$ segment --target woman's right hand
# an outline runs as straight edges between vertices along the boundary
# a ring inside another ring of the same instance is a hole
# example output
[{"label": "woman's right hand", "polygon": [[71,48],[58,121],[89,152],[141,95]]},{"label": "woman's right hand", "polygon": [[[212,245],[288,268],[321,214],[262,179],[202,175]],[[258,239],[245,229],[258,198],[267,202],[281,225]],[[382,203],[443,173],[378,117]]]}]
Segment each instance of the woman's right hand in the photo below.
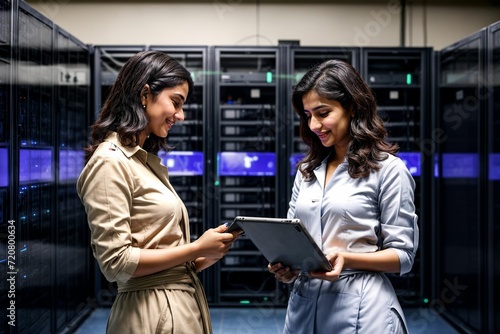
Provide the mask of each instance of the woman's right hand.
[{"label": "woman's right hand", "polygon": [[275,278],[279,280],[281,282],[286,284],[291,283],[295,281],[300,271],[296,270],[291,270],[291,268],[287,266],[283,266],[281,263],[277,263],[273,264],[269,263],[271,264],[268,264],[268,271],[274,274]]},{"label": "woman's right hand", "polygon": [[202,257],[216,259],[221,259],[225,255],[226,255],[233,243],[236,238],[234,234],[230,233],[224,233],[227,228],[224,224],[217,227],[209,229],[202,234],[194,243],[197,247],[199,251],[198,257]]}]

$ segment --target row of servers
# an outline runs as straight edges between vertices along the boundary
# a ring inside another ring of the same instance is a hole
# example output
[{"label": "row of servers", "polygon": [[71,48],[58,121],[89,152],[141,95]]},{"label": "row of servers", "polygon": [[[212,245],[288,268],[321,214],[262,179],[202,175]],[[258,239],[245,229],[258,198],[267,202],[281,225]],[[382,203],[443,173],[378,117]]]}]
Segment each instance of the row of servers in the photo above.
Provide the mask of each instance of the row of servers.
[{"label": "row of servers", "polygon": [[[290,92],[301,77],[311,66],[327,59],[344,59],[359,69],[376,94],[382,115],[390,133],[390,140],[399,144],[401,148],[400,156],[404,159],[417,182],[416,204],[423,231],[430,224],[422,209],[429,197],[421,195],[429,190],[429,176],[422,167],[426,158],[419,152],[427,131],[422,124],[430,115],[430,75],[432,50],[428,48],[324,48],[284,45],[275,47],[226,47],[94,46],[96,113],[120,68],[131,55],[143,50],[163,50],[183,63],[193,74],[196,88],[194,101],[184,107],[186,115],[183,126],[174,128],[167,140],[177,148],[168,154],[160,154],[169,168],[171,180],[188,207],[191,221],[192,238],[199,236],[205,229],[230,221],[236,216],[285,217],[297,163],[306,151],[298,133],[299,118],[293,113],[290,101]],[[247,237],[238,240],[224,259],[202,274],[210,303],[221,306],[269,304],[285,307],[288,297],[287,286],[278,283],[267,271],[267,262]],[[416,262],[414,271],[402,277],[391,276],[399,296],[407,305],[420,305],[430,288],[426,284],[423,256],[425,252],[422,246]]]},{"label": "row of servers", "polygon": [[500,21],[477,32],[436,53],[436,104],[437,112],[432,124],[433,134],[423,153],[435,156],[435,176],[434,191],[436,198],[431,208],[435,224],[432,235],[436,255],[433,272],[434,286],[432,306],[461,329],[471,332],[484,333],[500,333],[500,289],[494,283],[500,278],[500,247],[498,243],[500,233],[500,89]]},{"label": "row of servers", "polygon": [[[123,64],[135,53],[145,50],[160,50],[176,58],[191,72],[195,85],[193,99],[184,107],[185,121],[171,130],[167,139],[175,151],[159,154],[169,171],[171,182],[187,206],[190,218],[191,238],[195,239],[207,229],[230,221],[237,215],[286,217],[297,162],[306,151],[298,132],[299,121],[291,107],[291,90],[311,66],[327,59],[343,59],[357,68],[375,93],[380,112],[389,132],[389,140],[400,144],[400,154],[417,183],[415,198],[420,230],[420,245],[412,272],[403,276],[389,276],[404,307],[431,307],[462,329],[474,332],[500,332],[500,290],[493,284],[500,274],[498,245],[500,205],[498,183],[500,179],[500,125],[498,89],[500,82],[500,24],[492,25],[440,51],[430,48],[308,47],[287,43],[276,46],[244,46],[86,45],[35,11],[21,0],[0,0],[0,263],[1,317],[18,319],[15,330],[7,321],[0,332],[64,332],[95,307],[112,305],[117,289],[103,278],[92,257],[85,213],[76,193],[75,183],[84,162],[82,148],[87,142],[89,128]],[[278,282],[266,269],[267,262],[248,238],[241,237],[222,260],[200,274],[211,306],[284,307],[288,297],[288,286]]]},{"label": "row of servers", "polygon": [[82,148],[87,139],[91,105],[90,66],[89,47],[22,2],[12,1],[0,1],[0,232],[1,236],[0,261],[1,332],[26,333],[60,332],[86,309],[93,294],[88,283],[93,275],[90,255],[85,213],[76,193],[75,182],[83,164]]},{"label": "row of servers", "polygon": [[[102,62],[120,64],[135,52],[148,49],[159,49],[174,55],[190,69],[198,86],[195,102],[187,108],[189,129],[177,129],[180,133],[170,135],[168,140],[182,150],[165,156],[165,163],[172,169],[171,179],[178,189],[189,190],[183,194],[191,213],[194,239],[205,229],[230,220],[237,215],[285,216],[296,163],[305,150],[298,135],[298,120],[290,106],[290,91],[307,69],[321,61],[334,58],[346,60],[358,68],[376,94],[379,110],[386,123],[391,140],[401,146],[400,154],[417,182],[416,203],[421,233],[420,246],[413,271],[403,277],[390,276],[403,306],[433,307],[461,329],[478,332],[498,330],[498,292],[493,283],[500,273],[494,258],[499,251],[494,242],[498,236],[498,207],[494,184],[499,178],[497,132],[499,121],[495,114],[498,74],[498,25],[493,25],[440,51],[424,48],[326,48],[285,45],[274,47],[204,47],[182,48],[151,46],[95,47],[95,73],[110,75]],[[265,269],[267,263],[249,240],[241,238],[222,261],[202,274],[210,303],[217,306],[254,305],[285,306],[287,299],[287,287],[274,280]],[[96,87],[103,82],[96,74]],[[198,148],[186,149],[186,142]]]}]

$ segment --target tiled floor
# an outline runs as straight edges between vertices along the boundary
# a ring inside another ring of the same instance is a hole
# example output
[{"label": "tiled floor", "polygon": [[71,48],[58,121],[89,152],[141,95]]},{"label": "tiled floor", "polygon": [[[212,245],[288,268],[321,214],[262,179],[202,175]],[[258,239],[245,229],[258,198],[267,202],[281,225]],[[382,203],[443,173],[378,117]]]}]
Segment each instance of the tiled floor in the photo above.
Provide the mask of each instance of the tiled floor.
[{"label": "tiled floor", "polygon": [[[212,321],[214,334],[276,334],[282,332],[285,313],[285,309],[281,308],[211,308]],[[423,308],[405,309],[405,314],[409,328],[410,334],[459,334],[436,313],[429,309]],[[105,333],[105,327],[109,309],[96,309],[75,333],[78,334],[100,334]]]}]

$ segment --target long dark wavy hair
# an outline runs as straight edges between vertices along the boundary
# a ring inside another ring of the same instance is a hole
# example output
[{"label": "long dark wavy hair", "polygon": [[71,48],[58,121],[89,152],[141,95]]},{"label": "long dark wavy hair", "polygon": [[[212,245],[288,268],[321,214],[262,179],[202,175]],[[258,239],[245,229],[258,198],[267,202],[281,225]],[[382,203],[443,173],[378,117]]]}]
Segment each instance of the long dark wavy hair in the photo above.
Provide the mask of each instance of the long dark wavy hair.
[{"label": "long dark wavy hair", "polygon": [[382,120],[377,111],[376,101],[372,92],[357,70],[348,63],[340,60],[328,60],[308,70],[294,89],[292,95],[292,104],[295,111],[301,119],[299,129],[301,138],[308,147],[307,155],[296,165],[307,180],[311,180],[314,176],[313,172],[335,148],[323,146],[317,135],[312,132],[308,124],[308,118],[304,111],[303,96],[313,90],[320,96],[329,100],[338,101],[347,112],[354,112],[351,120],[349,129],[351,138],[346,153],[349,175],[354,178],[360,178],[367,177],[371,172],[380,168],[378,162],[388,158],[386,153],[394,154],[399,150],[398,145],[389,143],[386,139],[387,133]]},{"label": "long dark wavy hair", "polygon": [[[120,142],[127,147],[136,147],[139,143],[139,135],[148,126],[149,121],[141,102],[141,98],[144,93],[144,86],[148,84],[154,102],[163,89],[170,88],[187,82],[189,89],[186,101],[190,99],[193,89],[193,82],[190,72],[176,60],[165,53],[158,51],[143,51],[132,56],[123,66],[104,103],[97,120],[91,127],[90,143],[85,149],[85,163],[89,160],[100,143],[104,141],[108,134],[113,131],[117,132]],[[172,149],[167,143],[166,139],[151,134],[142,147],[147,151],[156,154],[161,149],[168,151]]]}]

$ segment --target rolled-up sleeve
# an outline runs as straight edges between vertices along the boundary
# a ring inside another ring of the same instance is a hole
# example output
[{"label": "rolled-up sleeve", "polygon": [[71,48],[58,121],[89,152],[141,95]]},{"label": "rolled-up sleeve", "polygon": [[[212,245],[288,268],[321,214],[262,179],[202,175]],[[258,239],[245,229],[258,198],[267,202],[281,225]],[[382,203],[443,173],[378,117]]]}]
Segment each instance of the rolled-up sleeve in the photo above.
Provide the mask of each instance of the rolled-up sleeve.
[{"label": "rolled-up sleeve", "polygon": [[415,212],[414,198],[415,182],[413,178],[404,164],[401,160],[396,159],[387,166],[382,176],[379,200],[381,228],[382,249],[391,249],[395,251],[399,257],[400,261],[400,275],[407,273],[412,269],[419,242],[419,229],[417,223],[418,218]]},{"label": "rolled-up sleeve", "polygon": [[132,246],[132,239],[130,226],[134,181],[125,163],[116,157],[112,156],[97,156],[91,159],[80,176],[77,185],[78,193],[85,207],[91,234],[91,244],[94,256],[97,260],[102,272],[108,281],[124,282],[130,279],[137,267],[140,255],[140,249]]},{"label": "rolled-up sleeve", "polygon": [[300,186],[302,182],[302,175],[300,171],[297,171],[292,189],[292,193],[291,198],[289,204],[289,208],[287,214],[287,218],[291,219],[296,217],[295,216],[295,212],[296,202],[299,194],[300,188]]}]

